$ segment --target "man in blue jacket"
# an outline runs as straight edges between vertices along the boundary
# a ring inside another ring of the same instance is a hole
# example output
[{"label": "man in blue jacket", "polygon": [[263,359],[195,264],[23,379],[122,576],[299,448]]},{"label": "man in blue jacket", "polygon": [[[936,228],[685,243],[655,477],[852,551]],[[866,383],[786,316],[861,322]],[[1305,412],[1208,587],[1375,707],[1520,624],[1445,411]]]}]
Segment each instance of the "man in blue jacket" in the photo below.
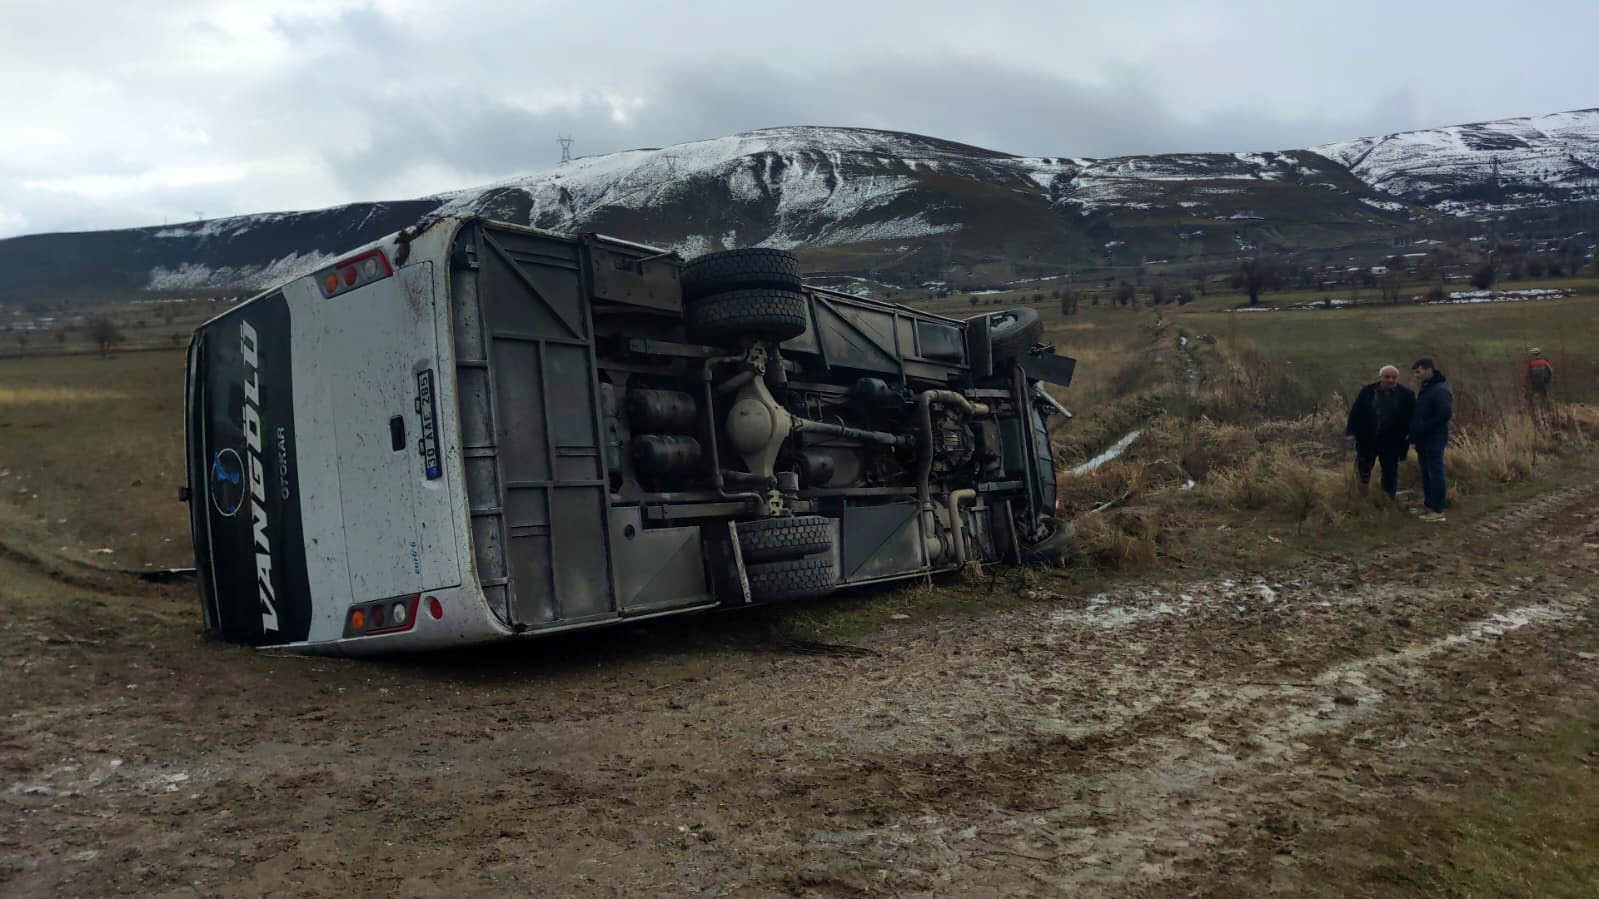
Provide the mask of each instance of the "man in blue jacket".
[{"label": "man in blue jacket", "polygon": [[1439,371],[1430,357],[1423,357],[1413,364],[1412,371],[1419,383],[1409,434],[1411,444],[1416,448],[1426,511],[1420,517],[1424,521],[1443,522],[1447,490],[1444,457],[1449,435],[1449,423],[1452,416],[1452,392],[1443,372]]}]

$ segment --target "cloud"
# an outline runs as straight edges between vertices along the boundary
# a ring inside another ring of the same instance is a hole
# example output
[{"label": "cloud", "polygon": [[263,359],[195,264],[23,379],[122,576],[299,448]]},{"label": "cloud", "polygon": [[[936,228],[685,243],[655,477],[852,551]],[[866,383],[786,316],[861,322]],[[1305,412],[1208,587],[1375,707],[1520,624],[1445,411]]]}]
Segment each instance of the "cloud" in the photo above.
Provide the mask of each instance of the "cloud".
[{"label": "cloud", "polygon": [[709,0],[659,4],[449,3],[436,0],[158,0],[133,6],[59,0],[7,9],[0,44],[0,121],[14,124],[0,148],[0,230],[125,227],[171,219],[422,195],[537,171],[558,162],[557,134],[571,134],[579,155],[664,145],[779,124],[851,125],[917,132],[1019,154],[1093,156],[1154,152],[1290,148],[1375,133],[1592,105],[1599,64],[1581,29],[1558,26],[1585,20],[1584,0],[1548,0],[1463,14],[1457,4],[1426,0],[1402,5],[1365,0],[1314,8],[1255,0],[1166,2],[1139,0],[1093,6],[1022,0],[979,6],[952,0],[867,4],[837,0],[740,8],[737,16]]}]

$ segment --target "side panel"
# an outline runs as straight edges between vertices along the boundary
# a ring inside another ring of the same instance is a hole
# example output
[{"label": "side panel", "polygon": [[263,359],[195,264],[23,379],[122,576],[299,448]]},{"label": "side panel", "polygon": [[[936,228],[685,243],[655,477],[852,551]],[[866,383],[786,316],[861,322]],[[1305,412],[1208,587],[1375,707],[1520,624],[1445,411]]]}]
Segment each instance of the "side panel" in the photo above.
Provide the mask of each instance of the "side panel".
[{"label": "side panel", "polygon": [[201,456],[207,469],[196,480],[194,502],[205,502],[208,520],[210,560],[214,574],[213,606],[222,637],[231,641],[262,645],[306,640],[310,627],[311,611],[295,460],[296,441],[288,305],[281,292],[259,299],[204,328],[204,383],[198,393],[204,418]]},{"label": "side panel", "polygon": [[815,356],[826,368],[943,383],[951,381],[965,373],[967,363],[963,332],[957,324],[920,315],[911,309],[855,300],[828,293],[808,291],[811,322],[805,333],[783,344],[786,355]]},{"label": "side panel", "polygon": [[700,526],[669,527],[645,529],[639,507],[614,507],[611,513],[611,552],[616,565],[617,597],[623,614],[632,615],[707,603],[714,599],[707,584]]},{"label": "side panel", "polygon": [[617,614],[608,553],[608,497],[601,455],[597,379],[588,304],[583,287],[581,244],[542,236],[485,227],[463,231],[460,246],[479,267],[475,297],[456,296],[456,304],[476,303],[456,311],[457,367],[461,385],[461,413],[475,541],[485,591],[504,585],[512,624],[536,628],[613,617]]},{"label": "side panel", "polygon": [[682,307],[678,264],[672,259],[657,255],[640,258],[641,250],[622,246],[598,236],[586,240],[591,290],[594,298],[678,313]]},{"label": "side panel", "polygon": [[843,584],[903,575],[927,569],[928,564],[922,541],[917,504],[906,502],[859,506],[844,506],[840,518],[840,579]]}]

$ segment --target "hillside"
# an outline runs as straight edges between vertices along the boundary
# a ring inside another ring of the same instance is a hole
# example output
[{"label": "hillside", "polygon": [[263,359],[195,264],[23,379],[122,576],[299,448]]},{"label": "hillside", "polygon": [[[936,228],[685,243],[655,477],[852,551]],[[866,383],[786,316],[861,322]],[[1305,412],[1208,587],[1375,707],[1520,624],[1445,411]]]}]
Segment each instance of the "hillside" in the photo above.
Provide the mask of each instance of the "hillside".
[{"label": "hillside", "polygon": [[1314,148],[1315,152],[1342,165],[1371,187],[1410,202],[1425,204],[1451,215],[1476,215],[1498,210],[1517,210],[1599,198],[1599,110],[1591,109],[1526,118],[1517,118],[1347,141]]},{"label": "hillside", "polygon": [[813,268],[894,270],[902,279],[934,278],[952,262],[1000,259],[1032,265],[1135,265],[1146,259],[1221,260],[1258,248],[1379,247],[1445,219],[1599,199],[1599,109],[1358,139],[1304,150],[1087,158],[1018,156],[914,134],[850,128],[790,127],[769,129],[657,149],[642,149],[579,159],[538,174],[431,197],[234,217],[159,228],[26,236],[0,241],[0,303],[37,304],[114,298],[141,291],[244,290],[266,286],[325,263],[337,253],[428,216],[467,211],[563,231],[598,231],[675,248],[687,255],[730,246],[798,247]]}]

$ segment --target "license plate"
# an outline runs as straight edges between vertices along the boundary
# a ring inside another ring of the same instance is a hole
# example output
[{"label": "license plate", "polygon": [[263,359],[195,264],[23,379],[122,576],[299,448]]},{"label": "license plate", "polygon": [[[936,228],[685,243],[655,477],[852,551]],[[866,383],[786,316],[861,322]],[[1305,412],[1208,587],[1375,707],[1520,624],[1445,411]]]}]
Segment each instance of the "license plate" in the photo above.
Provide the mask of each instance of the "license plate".
[{"label": "license plate", "polygon": [[439,456],[437,433],[437,415],[434,382],[434,372],[430,369],[417,373],[417,397],[415,407],[420,418],[421,432],[419,443],[419,450],[423,458],[426,478],[432,480],[442,476],[442,469]]}]

